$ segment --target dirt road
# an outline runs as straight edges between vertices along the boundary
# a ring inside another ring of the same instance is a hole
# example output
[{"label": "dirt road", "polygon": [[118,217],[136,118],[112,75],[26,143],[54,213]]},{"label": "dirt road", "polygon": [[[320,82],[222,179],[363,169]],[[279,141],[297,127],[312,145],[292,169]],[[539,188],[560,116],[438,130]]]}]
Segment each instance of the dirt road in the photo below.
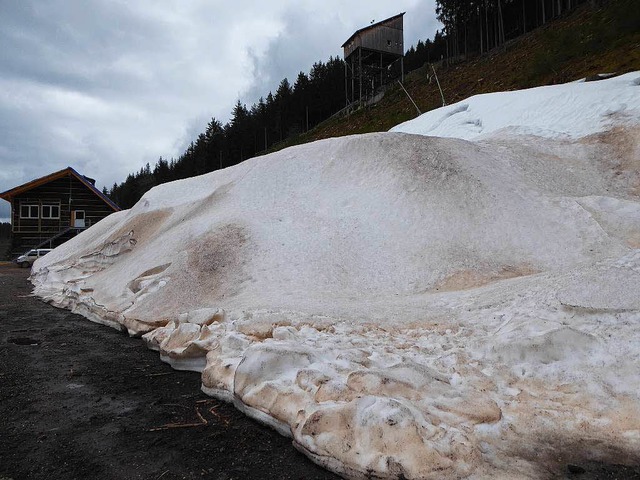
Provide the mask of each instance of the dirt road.
[{"label": "dirt road", "polygon": [[163,479],[334,479],[338,478],[312,463],[293,448],[289,440],[247,418],[233,407],[210,398],[199,392],[199,373],[176,372],[159,360],[158,354],[145,348],[143,342],[65,311],[53,308],[30,296],[31,286],[27,281],[28,271],[3,264],[0,274],[0,479]]}]

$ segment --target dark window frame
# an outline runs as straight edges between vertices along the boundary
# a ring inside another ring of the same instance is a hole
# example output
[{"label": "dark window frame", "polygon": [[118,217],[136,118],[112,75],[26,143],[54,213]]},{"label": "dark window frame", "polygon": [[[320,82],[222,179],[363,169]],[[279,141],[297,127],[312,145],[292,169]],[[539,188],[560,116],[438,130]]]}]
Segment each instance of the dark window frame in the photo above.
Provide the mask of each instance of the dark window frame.
[{"label": "dark window frame", "polygon": [[[28,203],[26,204],[21,204],[20,207],[19,215],[21,219],[38,219],[40,211],[39,210],[39,204]],[[24,208],[28,209],[27,215],[24,215]],[[34,209],[36,213],[34,217],[33,213]]]},{"label": "dark window frame", "polygon": [[[47,203],[42,205],[41,212],[41,218],[44,219],[51,220],[60,219],[60,204],[58,203]],[[45,215],[45,209],[46,207],[49,211],[49,215]],[[54,211],[55,208],[57,211],[57,215],[53,215]]]}]

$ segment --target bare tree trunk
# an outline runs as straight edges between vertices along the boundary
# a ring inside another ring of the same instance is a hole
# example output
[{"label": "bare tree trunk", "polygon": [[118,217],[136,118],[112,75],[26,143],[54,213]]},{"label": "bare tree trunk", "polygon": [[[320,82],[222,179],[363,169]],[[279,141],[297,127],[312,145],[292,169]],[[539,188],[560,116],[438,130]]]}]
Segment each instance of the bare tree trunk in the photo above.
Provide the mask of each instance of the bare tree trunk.
[{"label": "bare tree trunk", "polygon": [[452,41],[452,57],[455,59],[458,55],[458,35],[457,20],[456,18],[456,22],[454,25],[454,35]]},{"label": "bare tree trunk", "polygon": [[499,19],[499,25],[500,43],[503,44],[505,43],[504,24],[504,22],[502,12],[501,0],[496,1],[498,5]]},{"label": "bare tree trunk", "polygon": [[478,8],[479,32],[480,48],[480,53],[482,56],[483,52],[484,34],[482,26],[482,8],[480,5]]},{"label": "bare tree trunk", "polygon": [[544,25],[546,22],[545,5],[545,0],[541,0],[542,12],[542,24]]},{"label": "bare tree trunk", "polygon": [[484,3],[485,11],[485,22],[486,46],[486,50],[489,51],[490,50],[489,41],[489,31],[488,14],[487,10],[486,1],[482,3]]},{"label": "bare tree trunk", "polygon": [[522,0],[522,4],[523,22],[523,33],[526,33],[526,13],[525,0]]},{"label": "bare tree trunk", "polygon": [[464,51],[465,59],[466,59],[468,55],[467,46],[467,23],[465,20],[464,31]]},{"label": "bare tree trunk", "polygon": [[449,51],[450,35],[451,34],[447,33],[446,40],[445,45],[446,43],[446,48],[447,66],[451,65],[450,64],[449,57]]}]

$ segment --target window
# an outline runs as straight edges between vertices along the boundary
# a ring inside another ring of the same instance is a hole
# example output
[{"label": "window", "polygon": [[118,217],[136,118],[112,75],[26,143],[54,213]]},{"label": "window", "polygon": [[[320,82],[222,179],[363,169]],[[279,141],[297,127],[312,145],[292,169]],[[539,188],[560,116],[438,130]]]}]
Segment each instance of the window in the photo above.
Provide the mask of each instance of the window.
[{"label": "window", "polygon": [[20,206],[20,218],[27,219],[37,219],[39,216],[39,205],[24,205],[24,204]]},{"label": "window", "polygon": [[41,215],[43,219],[59,219],[60,217],[60,206],[58,205],[42,205],[42,215]]}]

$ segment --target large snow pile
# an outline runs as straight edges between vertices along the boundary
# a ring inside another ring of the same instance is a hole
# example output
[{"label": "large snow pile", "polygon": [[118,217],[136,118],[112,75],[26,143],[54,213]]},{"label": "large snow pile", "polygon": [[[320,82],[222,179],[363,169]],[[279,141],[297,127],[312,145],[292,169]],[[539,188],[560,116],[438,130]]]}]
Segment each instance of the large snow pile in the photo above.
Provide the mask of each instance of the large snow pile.
[{"label": "large snow pile", "polygon": [[[640,123],[637,116],[615,115],[596,133],[585,127],[588,136],[557,139],[501,133],[479,142],[396,133],[384,133],[333,139],[295,147],[200,177],[169,183],[150,190],[132,210],[115,213],[36,262],[32,276],[36,294],[54,304],[142,337],[176,368],[201,371],[204,392],[233,402],[246,413],[293,437],[294,446],[325,467],[352,478],[421,478],[546,477],[572,462],[591,461],[640,464]],[[640,92],[640,73],[600,83],[610,87]],[[551,87],[571,92],[585,83]]]}]

